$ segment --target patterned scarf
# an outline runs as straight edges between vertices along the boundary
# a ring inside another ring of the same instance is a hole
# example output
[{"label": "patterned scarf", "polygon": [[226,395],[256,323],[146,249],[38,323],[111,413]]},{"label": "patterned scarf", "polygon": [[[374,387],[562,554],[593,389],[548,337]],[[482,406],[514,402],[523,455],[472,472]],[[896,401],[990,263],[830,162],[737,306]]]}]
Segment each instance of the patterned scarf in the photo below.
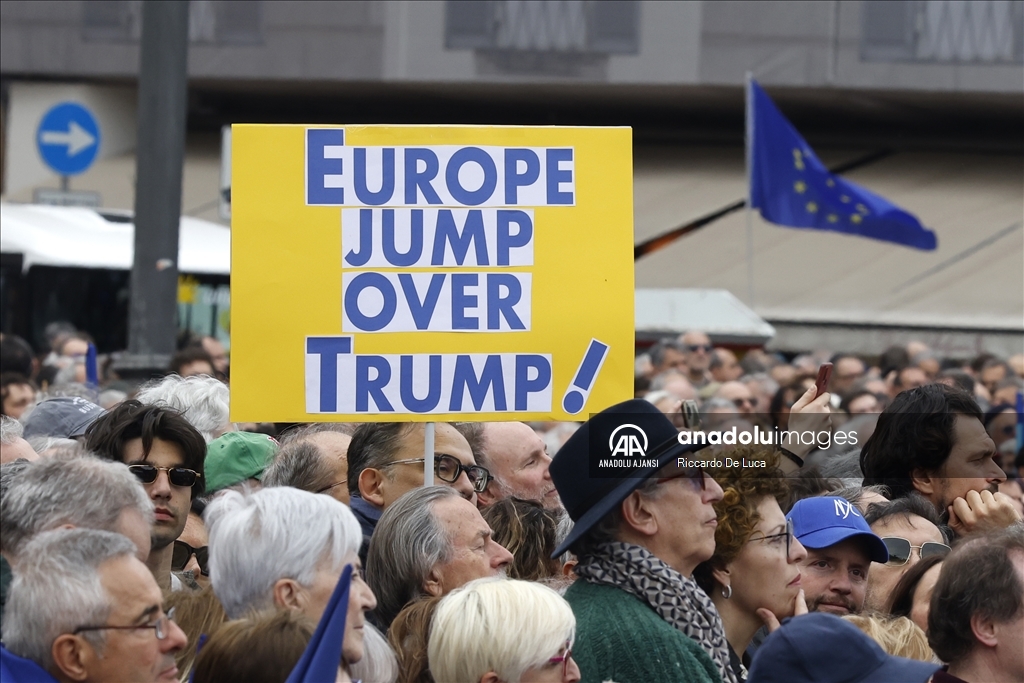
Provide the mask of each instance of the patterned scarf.
[{"label": "patterned scarf", "polygon": [[576,573],[592,583],[610,585],[630,593],[645,602],[664,620],[698,643],[710,656],[719,669],[724,683],[737,683],[737,677],[731,666],[728,646],[721,617],[711,600],[696,582],[673,569],[642,547],[622,542],[610,542],[601,545],[575,568]]}]

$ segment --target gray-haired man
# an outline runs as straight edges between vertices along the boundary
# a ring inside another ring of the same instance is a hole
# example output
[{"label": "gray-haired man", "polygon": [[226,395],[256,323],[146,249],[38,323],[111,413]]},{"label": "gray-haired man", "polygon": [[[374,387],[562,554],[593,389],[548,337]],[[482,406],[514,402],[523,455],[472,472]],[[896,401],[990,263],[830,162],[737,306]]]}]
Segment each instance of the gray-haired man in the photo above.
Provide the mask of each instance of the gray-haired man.
[{"label": "gray-haired man", "polygon": [[[61,529],[42,533],[26,545],[18,569],[4,627],[3,665],[6,670],[20,673],[19,680],[47,680],[44,671],[58,682],[117,683],[128,681],[177,682],[179,673],[173,656],[187,645],[186,635],[163,610],[161,592],[147,566],[137,558],[135,545],[121,534],[88,529]],[[143,631],[153,629],[153,635],[144,637]]]},{"label": "gray-haired man", "polygon": [[475,506],[450,487],[434,486],[416,489],[402,496],[382,514],[370,543],[367,561],[367,580],[377,598],[377,607],[373,616],[382,630],[386,630],[400,610],[407,604],[420,597],[444,595],[472,580],[501,574],[512,559],[512,554],[492,539],[492,531]]},{"label": "gray-haired man", "polygon": [[[62,527],[82,527],[117,532],[129,537],[136,546],[135,554],[144,562],[150,553],[150,529],[153,518],[153,507],[140,483],[123,464],[106,461],[90,456],[54,457],[28,463],[15,463],[4,466],[3,496],[0,500],[0,552],[16,573],[23,547],[33,537],[41,532]],[[0,587],[0,615],[9,597],[10,575],[5,572]],[[8,470],[20,466],[18,472]]]},{"label": "gray-haired man", "polygon": [[31,463],[10,482],[0,503],[0,550],[14,565],[15,571],[24,546],[35,534],[61,527],[82,527],[122,533],[136,545],[135,555],[144,561],[149,554],[153,507],[139,481],[124,464],[107,461],[91,456],[48,458]]}]

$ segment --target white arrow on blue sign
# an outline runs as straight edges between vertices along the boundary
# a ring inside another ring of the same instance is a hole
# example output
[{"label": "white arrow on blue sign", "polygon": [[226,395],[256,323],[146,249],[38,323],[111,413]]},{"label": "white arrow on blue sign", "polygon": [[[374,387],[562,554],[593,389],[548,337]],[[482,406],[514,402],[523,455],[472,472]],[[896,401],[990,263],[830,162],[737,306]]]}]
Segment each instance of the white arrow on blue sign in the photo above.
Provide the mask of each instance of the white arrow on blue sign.
[{"label": "white arrow on blue sign", "polygon": [[65,176],[80,174],[89,168],[97,157],[101,140],[99,124],[93,114],[83,105],[73,102],[64,102],[54,106],[43,116],[38,127],[36,136],[39,153],[46,164],[57,173]]}]

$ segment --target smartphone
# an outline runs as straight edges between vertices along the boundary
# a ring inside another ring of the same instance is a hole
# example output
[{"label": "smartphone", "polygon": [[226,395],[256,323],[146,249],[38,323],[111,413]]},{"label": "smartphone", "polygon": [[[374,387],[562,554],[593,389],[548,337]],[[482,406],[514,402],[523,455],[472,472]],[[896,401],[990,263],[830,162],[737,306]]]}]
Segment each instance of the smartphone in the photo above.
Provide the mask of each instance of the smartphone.
[{"label": "smartphone", "polygon": [[816,392],[815,396],[820,396],[823,392],[827,391],[834,364],[827,362],[820,365],[815,384]]},{"label": "smartphone", "polygon": [[699,430],[701,423],[699,409],[696,401],[691,399],[683,401],[682,412],[684,420],[684,427],[691,430]]}]

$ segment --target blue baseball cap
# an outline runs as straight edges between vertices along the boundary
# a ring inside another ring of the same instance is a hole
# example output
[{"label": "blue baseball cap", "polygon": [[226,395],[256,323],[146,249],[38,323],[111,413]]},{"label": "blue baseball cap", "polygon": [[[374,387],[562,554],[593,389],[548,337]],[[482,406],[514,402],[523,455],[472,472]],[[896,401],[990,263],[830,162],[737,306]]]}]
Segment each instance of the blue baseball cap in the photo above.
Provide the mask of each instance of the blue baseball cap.
[{"label": "blue baseball cap", "polygon": [[871,529],[856,506],[843,498],[835,497],[814,497],[798,501],[786,517],[792,521],[795,537],[806,547],[812,549],[826,548],[851,538],[863,538],[864,544],[872,561],[884,564],[889,560],[888,551],[883,541]]},{"label": "blue baseball cap", "polygon": [[78,397],[56,397],[44,401],[35,406],[23,419],[24,431],[23,436],[26,440],[35,437],[52,437],[72,439],[84,436],[89,426],[108,411],[86,399]]},{"label": "blue baseball cap", "polygon": [[770,634],[754,657],[746,683],[926,683],[941,666],[937,663],[930,663],[889,655],[874,641],[848,621],[833,615],[818,612],[786,619],[780,629]]}]

